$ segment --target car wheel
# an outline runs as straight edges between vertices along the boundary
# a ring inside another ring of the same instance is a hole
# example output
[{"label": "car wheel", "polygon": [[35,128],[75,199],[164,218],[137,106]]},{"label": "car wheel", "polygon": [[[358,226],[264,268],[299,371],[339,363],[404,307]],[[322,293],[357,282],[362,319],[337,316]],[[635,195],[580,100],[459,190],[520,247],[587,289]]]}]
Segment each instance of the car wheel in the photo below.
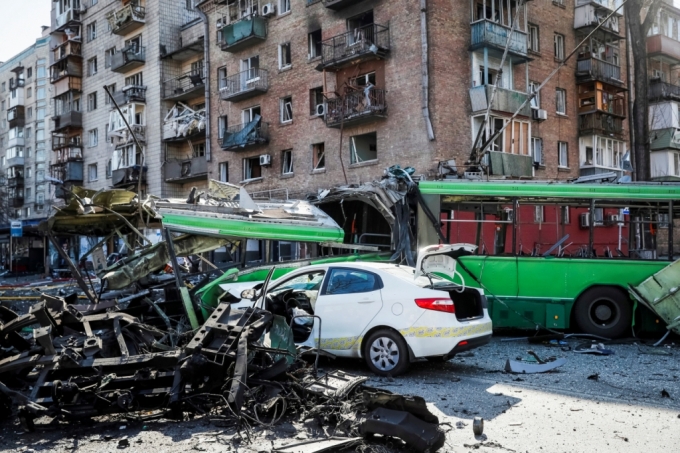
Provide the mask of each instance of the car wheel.
[{"label": "car wheel", "polygon": [[611,338],[622,337],[630,327],[632,318],[632,306],[627,294],[615,287],[596,287],[588,290],[581,295],[574,306],[574,318],[578,327],[585,333]]},{"label": "car wheel", "polygon": [[367,340],[364,354],[366,362],[371,370],[376,374],[382,376],[396,376],[405,372],[409,365],[409,357],[407,345],[401,335],[393,331],[386,329],[381,329],[371,334]]}]

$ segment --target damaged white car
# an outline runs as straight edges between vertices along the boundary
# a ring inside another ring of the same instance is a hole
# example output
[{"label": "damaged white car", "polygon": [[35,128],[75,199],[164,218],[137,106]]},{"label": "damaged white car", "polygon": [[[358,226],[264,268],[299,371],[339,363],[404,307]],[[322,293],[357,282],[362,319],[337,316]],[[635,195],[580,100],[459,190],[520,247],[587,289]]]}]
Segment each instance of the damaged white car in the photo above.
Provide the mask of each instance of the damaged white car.
[{"label": "damaged white car", "polygon": [[[466,244],[428,247],[419,254],[417,269],[389,263],[339,263],[309,266],[296,270],[270,283],[265,282],[259,290],[247,289],[240,295],[245,299],[256,300],[258,305],[276,314],[284,316],[293,326],[295,343],[319,347],[340,357],[363,358],[375,374],[395,376],[404,373],[412,362],[422,358],[441,361],[452,358],[456,354],[488,343],[492,334],[492,324],[487,309],[486,299],[481,289],[465,287],[456,269],[455,255],[470,252],[476,247]],[[267,297],[261,298],[262,289]]]}]

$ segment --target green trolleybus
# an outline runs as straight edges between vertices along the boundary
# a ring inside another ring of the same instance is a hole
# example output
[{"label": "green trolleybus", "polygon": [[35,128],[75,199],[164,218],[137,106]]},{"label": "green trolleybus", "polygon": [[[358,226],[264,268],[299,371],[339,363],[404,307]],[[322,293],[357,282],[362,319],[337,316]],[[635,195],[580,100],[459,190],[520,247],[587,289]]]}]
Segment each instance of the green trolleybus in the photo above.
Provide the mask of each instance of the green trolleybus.
[{"label": "green trolleybus", "polygon": [[449,243],[471,243],[477,245],[476,254],[459,257],[459,269],[466,285],[482,287],[488,296],[494,327],[567,329],[574,326],[587,333],[614,338],[631,332],[631,327],[649,330],[659,322],[649,311],[637,308],[627,291],[629,283],[636,286],[678,257],[679,243],[680,185],[668,183],[592,184],[522,181],[491,181],[447,180],[419,182],[425,206],[434,214],[427,222],[426,209],[419,208],[418,247],[445,241]]}]

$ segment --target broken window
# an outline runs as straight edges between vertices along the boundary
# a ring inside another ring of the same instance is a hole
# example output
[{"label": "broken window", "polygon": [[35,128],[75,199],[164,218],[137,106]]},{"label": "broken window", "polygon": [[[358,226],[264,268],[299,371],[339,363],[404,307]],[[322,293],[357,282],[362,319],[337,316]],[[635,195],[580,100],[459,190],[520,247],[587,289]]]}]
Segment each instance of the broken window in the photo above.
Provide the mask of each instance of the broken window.
[{"label": "broken window", "polygon": [[308,34],[308,59],[311,59],[322,56],[322,31],[323,30],[319,29]]},{"label": "broken window", "polygon": [[246,158],[243,159],[243,179],[244,181],[252,179],[261,178],[262,176],[262,168],[260,162],[259,155],[254,157]]},{"label": "broken window", "polygon": [[217,69],[217,73],[218,83],[219,89],[225,88],[227,85],[227,70],[226,66],[222,66]]},{"label": "broken window", "polygon": [[190,71],[192,75],[199,75],[204,78],[204,61],[205,60],[201,59],[197,61],[192,63],[191,64],[191,71]]},{"label": "broken window", "polygon": [[377,150],[377,133],[371,133],[353,136],[350,137],[350,163],[355,164],[378,159]]},{"label": "broken window", "polygon": [[204,142],[196,144],[192,144],[193,151],[192,153],[192,157],[204,157],[205,155],[206,150],[206,146],[205,142]]},{"label": "broken window", "polygon": [[281,116],[280,120],[282,124],[283,123],[292,122],[293,118],[292,97],[289,96],[281,99],[280,104]]},{"label": "broken window", "polygon": [[282,153],[282,174],[286,175],[289,174],[293,174],[293,161],[292,150],[283,150]]},{"label": "broken window", "polygon": [[357,87],[376,86],[376,76],[374,71],[369,73],[363,74],[350,80],[350,85]]},{"label": "broken window", "polygon": [[325,109],[323,91],[323,87],[318,87],[310,90],[310,115],[315,116],[320,116],[325,114]]},{"label": "broken window", "polygon": [[256,115],[261,115],[261,111],[260,106],[255,106],[253,107],[247,108],[243,110],[242,111],[242,119],[243,125],[247,125],[245,124],[252,122]]},{"label": "broken window", "polygon": [[284,43],[279,46],[279,69],[283,69],[287,68],[291,66],[291,43]]},{"label": "broken window", "polygon": [[564,168],[568,167],[568,146],[567,142],[563,142],[562,141],[558,142],[558,166],[560,167],[564,167]]},{"label": "broken window", "polygon": [[535,163],[539,165],[543,165],[543,143],[542,138],[532,137],[531,141],[532,145],[532,153]]},{"label": "broken window", "polygon": [[325,169],[325,148],[324,143],[318,143],[312,145],[313,166],[313,170],[320,170]]}]

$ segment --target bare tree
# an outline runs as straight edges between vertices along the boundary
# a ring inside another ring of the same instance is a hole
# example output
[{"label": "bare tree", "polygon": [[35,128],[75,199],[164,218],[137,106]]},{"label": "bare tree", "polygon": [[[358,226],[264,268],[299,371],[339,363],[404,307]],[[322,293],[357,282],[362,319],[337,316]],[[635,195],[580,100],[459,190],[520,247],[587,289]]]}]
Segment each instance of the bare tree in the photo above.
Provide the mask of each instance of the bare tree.
[{"label": "bare tree", "polygon": [[633,82],[630,95],[633,96],[633,110],[631,114],[630,123],[635,138],[631,144],[633,157],[635,178],[639,181],[645,181],[651,179],[650,162],[650,149],[648,113],[649,109],[648,92],[647,40],[647,35],[655,20],[663,0],[628,0],[624,6],[625,16],[629,34],[629,45],[632,51],[633,61],[627,63],[633,67]]}]

